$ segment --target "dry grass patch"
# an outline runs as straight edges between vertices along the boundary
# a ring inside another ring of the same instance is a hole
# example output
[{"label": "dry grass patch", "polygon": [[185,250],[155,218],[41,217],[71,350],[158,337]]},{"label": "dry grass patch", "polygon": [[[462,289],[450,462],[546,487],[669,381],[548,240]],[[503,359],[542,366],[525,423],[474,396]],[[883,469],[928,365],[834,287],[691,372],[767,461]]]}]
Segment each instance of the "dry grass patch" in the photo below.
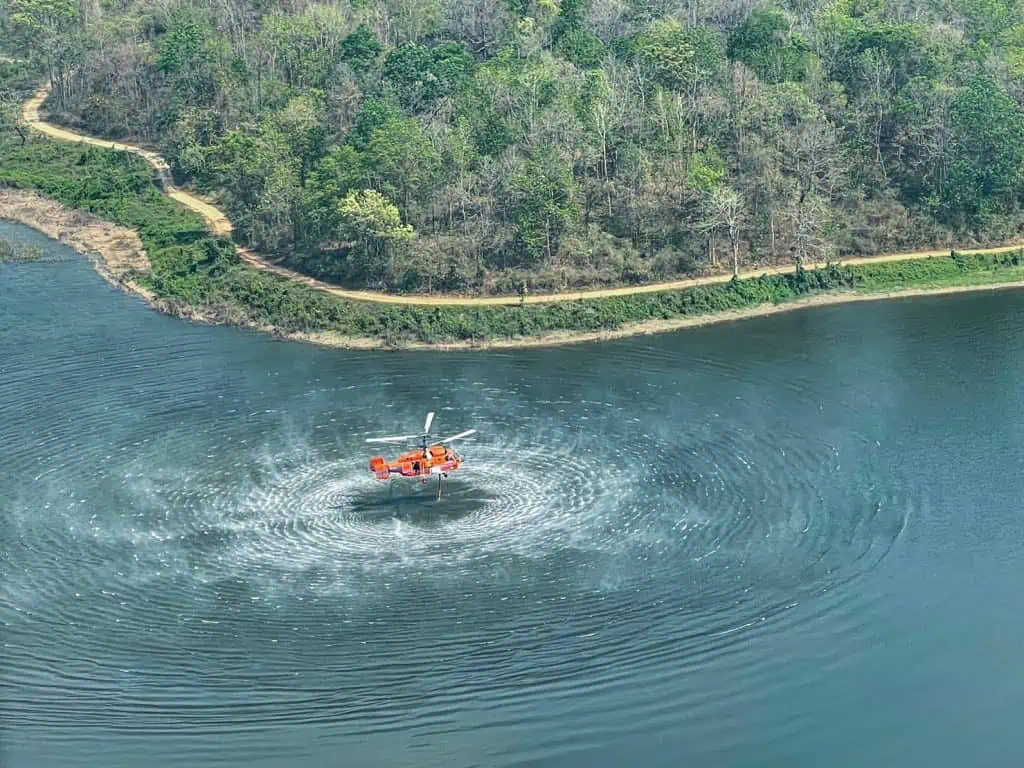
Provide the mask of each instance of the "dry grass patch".
[{"label": "dry grass patch", "polygon": [[136,283],[133,278],[152,269],[139,235],[132,230],[101,219],[83,211],[71,209],[55,201],[31,191],[15,189],[0,189],[0,218],[17,222],[33,228],[87,256],[101,275],[111,283],[126,287],[150,300],[154,296]]}]

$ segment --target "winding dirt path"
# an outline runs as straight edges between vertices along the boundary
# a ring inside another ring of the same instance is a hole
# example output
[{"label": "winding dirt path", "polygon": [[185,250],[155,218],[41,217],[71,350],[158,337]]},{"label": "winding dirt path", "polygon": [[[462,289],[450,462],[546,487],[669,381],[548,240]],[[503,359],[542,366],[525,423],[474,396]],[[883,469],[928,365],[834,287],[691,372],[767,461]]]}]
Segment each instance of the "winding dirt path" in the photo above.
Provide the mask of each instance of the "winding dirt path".
[{"label": "winding dirt path", "polygon": [[[166,160],[159,154],[135,145],[111,141],[75,133],[42,120],[38,111],[50,90],[51,85],[45,84],[23,106],[23,118],[32,128],[54,139],[83,143],[136,154],[147,160],[159,174],[165,191],[168,196],[201,215],[206,221],[210,231],[216,235],[229,236],[233,228],[227,216],[217,208],[195,196],[174,186]],[[472,305],[518,305],[522,300],[519,296],[485,297],[398,295],[344,289],[269,262],[250,249],[235,245],[241,259],[250,266],[271,272],[344,299],[391,304],[443,306]],[[620,296],[685,289],[696,286],[728,282],[732,274],[726,273],[638,286],[532,295],[525,297],[525,303],[546,303]],[[918,259],[948,254],[949,250],[927,250],[867,257],[844,259],[842,264],[847,266]],[[740,278],[746,278],[794,272],[795,264],[740,272]],[[991,248],[970,248],[971,253],[997,253],[1018,249],[1019,243]],[[806,264],[807,269],[826,267],[825,263]]]}]

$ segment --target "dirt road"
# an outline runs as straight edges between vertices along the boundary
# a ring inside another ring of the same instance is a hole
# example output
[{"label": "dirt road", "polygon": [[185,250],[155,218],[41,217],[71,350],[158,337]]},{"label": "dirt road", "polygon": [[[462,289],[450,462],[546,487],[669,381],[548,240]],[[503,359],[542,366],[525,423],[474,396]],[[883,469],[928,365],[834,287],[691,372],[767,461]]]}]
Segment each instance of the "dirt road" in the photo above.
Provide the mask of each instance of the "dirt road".
[{"label": "dirt road", "polygon": [[[146,159],[160,175],[167,195],[201,215],[206,220],[212,234],[228,236],[234,228],[224,212],[197,197],[174,186],[165,159],[155,152],[133,145],[78,134],[46,122],[40,118],[39,110],[51,87],[45,84],[23,106],[23,117],[31,127],[52,138],[134,153]],[[254,268],[266,270],[344,299],[393,304],[442,306],[473,305],[517,305],[523,300],[518,296],[486,297],[399,295],[343,289],[269,262],[248,248],[236,246],[240,259]],[[547,303],[659,292],[730,281],[730,273],[639,286],[533,295],[525,297],[525,303]],[[928,250],[842,260],[845,266],[917,259],[948,254],[949,250]],[[740,272],[740,278],[794,272],[794,264]],[[986,249],[971,248],[972,252],[998,253],[1017,249],[1021,245],[1008,245]],[[806,264],[807,269],[827,266],[823,264]]]}]

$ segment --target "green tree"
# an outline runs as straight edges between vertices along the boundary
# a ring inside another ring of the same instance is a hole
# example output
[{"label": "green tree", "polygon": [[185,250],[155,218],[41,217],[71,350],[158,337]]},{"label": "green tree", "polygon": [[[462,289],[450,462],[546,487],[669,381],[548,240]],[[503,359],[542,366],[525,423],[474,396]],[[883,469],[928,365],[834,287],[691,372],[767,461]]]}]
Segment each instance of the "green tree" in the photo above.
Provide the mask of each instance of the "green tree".
[{"label": "green tree", "polygon": [[572,224],[578,220],[580,211],[575,199],[577,190],[571,169],[551,148],[544,148],[515,172],[511,180],[511,186],[516,199],[515,218],[519,237],[528,265],[537,265],[546,260],[550,263],[553,255],[558,250],[561,237]]},{"label": "green tree", "polygon": [[353,146],[334,147],[308,175],[304,189],[304,206],[307,222],[310,228],[309,237],[311,243],[318,243],[333,239],[337,232],[339,202],[352,190],[361,187],[365,182],[367,176],[362,155]]},{"label": "green tree", "polygon": [[371,69],[383,49],[375,35],[365,23],[361,23],[355,30],[344,39],[341,48],[341,59],[358,71],[365,71]]},{"label": "green tree", "polygon": [[[345,44],[350,21],[340,7],[323,4],[311,4],[295,15],[278,9],[262,17],[260,25],[259,44],[264,64],[261,70],[274,79],[280,77],[289,88],[313,88],[327,90],[332,86],[338,65],[346,59],[346,53],[356,53],[351,45],[347,50]],[[350,66],[354,60],[348,59]]]},{"label": "green tree", "polygon": [[21,101],[6,94],[0,94],[0,135],[9,134],[14,134],[18,136],[21,145],[24,146],[28,138],[28,127],[22,117]]},{"label": "green tree", "polygon": [[299,161],[299,182],[304,184],[309,171],[323,156],[326,150],[327,136],[325,98],[323,93],[317,90],[309,90],[304,93],[289,100],[283,109],[274,116],[271,124],[287,141],[291,155]]},{"label": "green tree", "polygon": [[170,18],[167,32],[158,42],[156,68],[164,77],[174,95],[175,103],[180,106],[207,106],[215,100],[217,88],[216,63],[217,42],[208,38],[208,27],[199,13],[190,9],[178,9]]},{"label": "green tree", "polygon": [[439,177],[441,159],[433,144],[424,134],[421,124],[413,119],[392,119],[374,131],[364,154],[364,167],[371,183],[391,199],[401,198],[406,212],[417,202],[424,200]]},{"label": "green tree", "polygon": [[980,73],[973,76],[952,102],[952,134],[949,146],[948,177],[941,194],[934,198],[947,220],[957,224],[983,227],[987,218],[1015,207],[1020,199],[1024,177],[1024,115],[1017,104],[990,75]]},{"label": "green tree", "polygon": [[394,92],[398,100],[407,108],[413,111],[421,110],[443,97],[451,94],[472,76],[475,64],[472,56],[461,44],[447,43],[429,47],[413,43],[408,43],[392,51],[387,57],[383,67],[383,76]]},{"label": "green tree", "polygon": [[715,149],[711,148],[707,151],[697,153],[691,156],[688,169],[689,183],[693,188],[703,193],[707,193],[716,188],[725,177],[726,171],[721,157]]},{"label": "green tree", "polygon": [[810,46],[802,36],[791,31],[791,26],[781,10],[760,8],[754,10],[746,20],[728,36],[727,55],[730,59],[741,61],[756,72],[763,81],[771,83],[803,80],[811,57]]},{"label": "green tree", "polygon": [[402,112],[398,105],[387,99],[370,97],[364,102],[360,111],[356,116],[354,123],[346,138],[347,143],[360,151],[364,151],[368,146],[374,132],[390,121],[402,119]]},{"label": "green tree", "polygon": [[600,67],[607,53],[607,49],[603,41],[585,29],[579,28],[574,28],[559,37],[554,50],[561,56],[581,68],[592,69]]},{"label": "green tree", "polygon": [[78,5],[74,0],[7,0],[6,15],[8,28],[12,38],[10,42],[12,48],[29,56],[46,70],[62,108],[69,94],[71,75],[83,52]]},{"label": "green tree", "polygon": [[361,271],[378,278],[386,267],[394,273],[395,246],[410,241],[415,236],[411,225],[403,224],[398,208],[376,190],[365,189],[359,191],[351,190],[339,204],[340,228],[342,235],[358,242],[366,258]]},{"label": "green tree", "polygon": [[656,21],[647,31],[636,36],[629,48],[630,55],[649,68],[657,82],[667,88],[679,91],[692,87],[695,83],[718,75],[724,61],[718,37],[709,29],[702,27],[684,27],[674,19]]},{"label": "green tree", "polygon": [[1019,0],[953,0],[953,7],[967,19],[965,29],[972,40],[982,40],[992,43],[998,40],[1003,32],[1024,17],[1024,4]]},{"label": "green tree", "polygon": [[188,107],[181,110],[169,129],[163,145],[165,155],[178,181],[189,178],[194,179],[201,184],[209,184],[211,147],[215,144],[222,129],[222,120],[214,110],[196,107]]},{"label": "green tree", "polygon": [[291,153],[286,137],[271,127],[265,127],[257,133],[249,133],[238,130],[229,131],[210,151],[211,174],[214,181],[224,192],[228,212],[243,241],[271,253],[284,251],[294,247],[301,229],[302,188],[299,179],[299,162]]}]

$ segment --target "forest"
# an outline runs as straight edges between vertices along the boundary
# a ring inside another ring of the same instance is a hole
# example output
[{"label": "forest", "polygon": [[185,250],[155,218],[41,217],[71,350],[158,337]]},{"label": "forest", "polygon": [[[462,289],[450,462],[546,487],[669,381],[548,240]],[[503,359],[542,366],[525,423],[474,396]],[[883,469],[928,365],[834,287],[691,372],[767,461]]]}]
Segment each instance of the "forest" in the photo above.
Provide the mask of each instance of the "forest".
[{"label": "forest", "polygon": [[92,134],[154,146],[168,158],[176,181],[216,200],[234,220],[237,240],[294,269],[345,285],[400,292],[508,293],[637,283],[766,263],[825,261],[913,248],[982,245],[1013,240],[1024,231],[1024,0],[677,0],[339,0],[335,2],[228,0],[5,0],[0,5],[0,68],[18,65],[55,86],[46,106],[49,119]]}]

